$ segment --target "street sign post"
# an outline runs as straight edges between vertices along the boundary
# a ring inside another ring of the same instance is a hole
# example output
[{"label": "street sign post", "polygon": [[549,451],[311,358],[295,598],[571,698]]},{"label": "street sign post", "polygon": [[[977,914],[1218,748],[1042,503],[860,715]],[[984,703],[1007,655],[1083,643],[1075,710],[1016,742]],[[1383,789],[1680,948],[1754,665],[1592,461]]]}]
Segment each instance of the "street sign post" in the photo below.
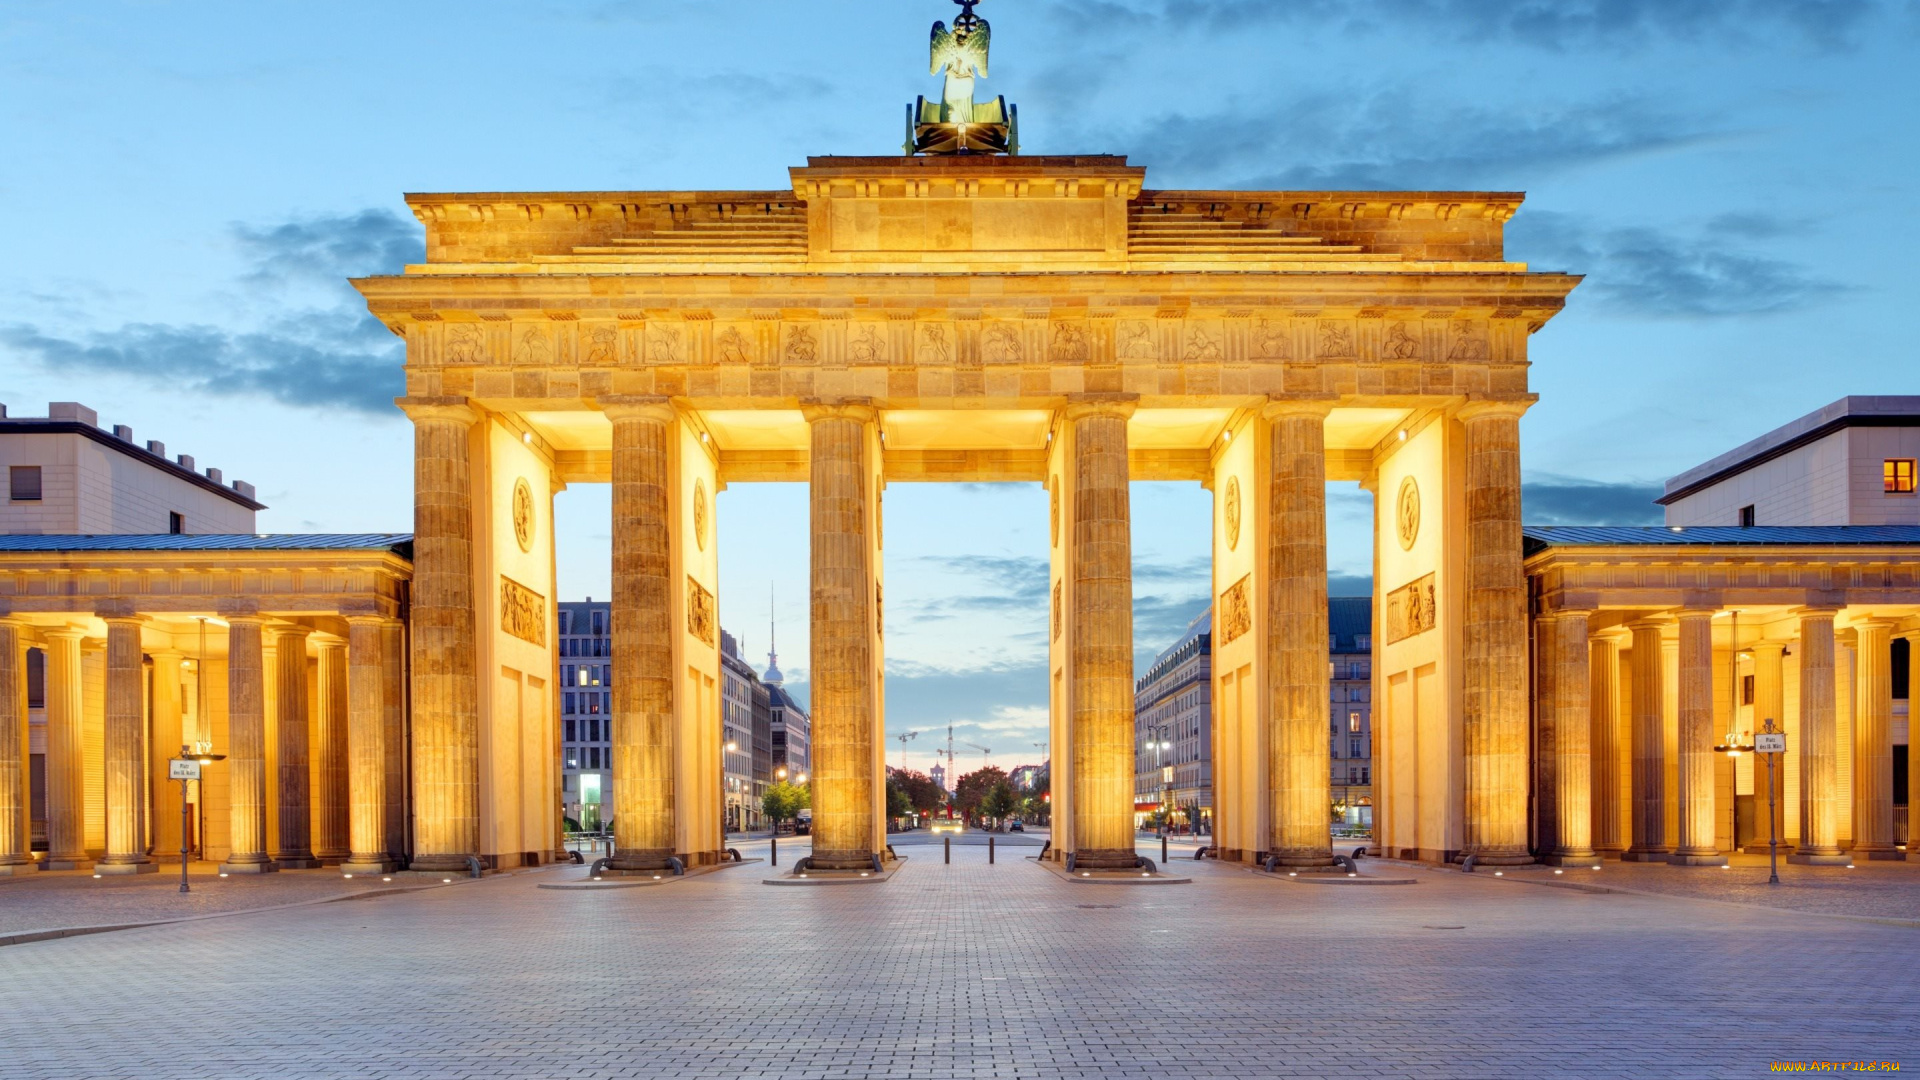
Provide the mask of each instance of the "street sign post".
[{"label": "street sign post", "polygon": [[1764,754],[1773,754],[1784,753],[1786,748],[1784,733],[1760,733],[1755,736],[1754,752]]},{"label": "street sign post", "polygon": [[1775,803],[1775,764],[1778,756],[1785,751],[1785,733],[1775,730],[1773,718],[1766,718],[1762,731],[1755,734],[1755,752],[1764,756],[1767,763],[1768,781],[1769,859],[1770,873],[1769,884],[1779,884],[1777,869],[1778,842]]},{"label": "street sign post", "polygon": [[169,760],[170,768],[170,779],[186,781],[196,781],[201,779],[201,764],[197,759],[183,758],[174,758]]}]

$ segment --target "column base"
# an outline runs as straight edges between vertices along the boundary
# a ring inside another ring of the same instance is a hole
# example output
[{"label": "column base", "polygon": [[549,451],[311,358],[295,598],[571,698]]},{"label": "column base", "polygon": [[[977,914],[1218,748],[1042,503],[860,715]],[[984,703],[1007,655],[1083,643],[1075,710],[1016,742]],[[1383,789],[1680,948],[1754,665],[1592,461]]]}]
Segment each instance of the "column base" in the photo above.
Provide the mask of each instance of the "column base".
[{"label": "column base", "polygon": [[158,865],[150,860],[136,861],[102,861],[96,864],[94,871],[97,875],[108,876],[138,875],[158,872]]},{"label": "column base", "polygon": [[37,873],[42,869],[39,861],[26,861],[22,862],[0,864],[0,877],[15,876],[22,876]]},{"label": "column base", "polygon": [[228,862],[220,865],[218,871],[222,876],[243,875],[254,875],[278,872],[279,867],[275,862],[269,860],[257,862]]},{"label": "column base", "polygon": [[427,873],[444,873],[471,874],[471,869],[468,860],[469,856],[462,854],[456,855],[437,854],[433,855],[415,855],[409,865],[409,870]]},{"label": "column base", "polygon": [[1785,861],[1791,864],[1817,866],[1847,866],[1854,861],[1850,855],[1843,853],[1829,854],[1797,853],[1787,855]]},{"label": "column base", "polygon": [[1588,853],[1573,852],[1569,853],[1554,853],[1543,856],[1539,860],[1542,864],[1554,866],[1577,866],[1590,867],[1601,860],[1601,856],[1596,853]]},{"label": "column base", "polygon": [[355,858],[339,863],[338,868],[343,874],[360,875],[374,875],[387,874],[395,869],[396,864],[383,858],[361,859]]},{"label": "column base", "polygon": [[321,861],[311,855],[293,854],[281,854],[274,856],[273,860],[280,869],[287,870],[317,869],[323,867]]},{"label": "column base", "polygon": [[50,856],[41,864],[43,869],[50,871],[67,871],[72,870],[91,871],[95,865],[93,860],[84,856]]},{"label": "column base", "polygon": [[1728,865],[1728,860],[1726,856],[1716,853],[1688,854],[1677,853],[1668,857],[1668,864],[1678,866],[1720,867]]},{"label": "column base", "polygon": [[337,867],[343,864],[349,857],[345,854],[323,854],[316,855],[316,859],[324,867]]},{"label": "column base", "polygon": [[1622,848],[1595,848],[1596,859],[1618,861],[1622,859],[1625,853],[1626,849]]},{"label": "column base", "polygon": [[1667,851],[1655,849],[1653,850],[1629,850],[1620,856],[1621,861],[1630,862],[1667,863],[1672,853]]},{"label": "column base", "polygon": [[[1139,856],[1133,849],[1112,849],[1080,848],[1075,853],[1075,870],[1132,869],[1137,868]],[[818,866],[818,856],[814,862]]]},{"label": "column base", "polygon": [[1498,867],[1507,866],[1535,865],[1538,861],[1531,853],[1515,853],[1505,852],[1484,854],[1469,852],[1464,854],[1475,855],[1475,867],[1488,866]]},{"label": "column base", "polygon": [[1906,861],[1909,857],[1907,852],[1900,851],[1896,849],[1887,849],[1883,850],[1871,850],[1866,853],[1866,857],[1871,861]]}]

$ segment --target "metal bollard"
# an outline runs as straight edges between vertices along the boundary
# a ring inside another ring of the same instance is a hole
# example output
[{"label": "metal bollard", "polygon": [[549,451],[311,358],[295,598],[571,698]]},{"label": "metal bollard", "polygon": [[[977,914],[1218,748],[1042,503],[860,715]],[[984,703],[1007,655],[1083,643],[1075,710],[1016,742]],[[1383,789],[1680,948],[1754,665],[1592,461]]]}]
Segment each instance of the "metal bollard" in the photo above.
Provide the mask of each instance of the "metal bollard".
[{"label": "metal bollard", "polygon": [[951,836],[949,835],[943,839],[944,853],[944,863],[950,864],[951,860]]},{"label": "metal bollard", "polygon": [[1161,863],[1165,864],[1169,861],[1168,850],[1168,838],[1167,834],[1163,832],[1161,838]]},{"label": "metal bollard", "polygon": [[995,837],[989,834],[989,861],[990,865],[995,863]]}]

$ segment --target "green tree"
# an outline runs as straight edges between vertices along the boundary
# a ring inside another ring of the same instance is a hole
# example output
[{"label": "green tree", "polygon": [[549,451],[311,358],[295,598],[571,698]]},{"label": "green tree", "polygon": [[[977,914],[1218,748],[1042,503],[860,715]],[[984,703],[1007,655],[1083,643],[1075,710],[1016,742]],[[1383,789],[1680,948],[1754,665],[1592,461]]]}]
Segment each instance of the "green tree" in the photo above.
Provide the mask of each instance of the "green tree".
[{"label": "green tree", "polygon": [[954,800],[964,818],[973,818],[980,809],[985,796],[997,784],[1006,783],[1006,773],[997,767],[988,766],[974,772],[963,775],[956,786]]},{"label": "green tree", "polygon": [[1003,777],[988,789],[981,801],[981,811],[986,817],[997,822],[1003,821],[1014,812],[1017,804],[1016,797],[1007,781]]},{"label": "green tree", "polygon": [[947,793],[926,774],[918,771],[890,769],[890,779],[898,784],[908,797],[912,810],[922,815],[931,816],[945,805]]},{"label": "green tree", "polygon": [[914,811],[911,799],[896,775],[890,770],[886,784],[888,816],[892,818],[905,818]]},{"label": "green tree", "polygon": [[810,794],[805,787],[793,785],[783,780],[770,785],[762,797],[762,812],[774,823],[776,830],[781,822],[795,819],[801,811],[810,807]]}]

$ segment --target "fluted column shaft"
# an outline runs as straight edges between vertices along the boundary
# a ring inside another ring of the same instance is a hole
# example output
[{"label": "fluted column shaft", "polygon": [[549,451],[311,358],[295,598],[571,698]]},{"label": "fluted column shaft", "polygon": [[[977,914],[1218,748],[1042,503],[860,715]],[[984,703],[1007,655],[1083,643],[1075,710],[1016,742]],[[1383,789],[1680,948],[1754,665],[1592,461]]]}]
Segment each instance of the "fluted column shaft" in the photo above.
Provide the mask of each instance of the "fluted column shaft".
[{"label": "fluted column shaft", "polygon": [[312,849],[311,720],[309,710],[306,640],[311,631],[304,627],[277,627],[273,630],[277,669],[274,684],[277,739],[278,852],[276,860],[282,869],[314,868],[320,865]]},{"label": "fluted column shaft", "polygon": [[383,629],[387,619],[378,617],[350,616],[346,654],[347,713],[346,722],[346,770],[349,854],[341,869],[346,873],[378,873],[392,868],[386,849],[386,671]]},{"label": "fluted column shaft", "polygon": [[1621,827],[1622,822],[1620,757],[1623,737],[1619,704],[1619,657],[1618,638],[1609,634],[1591,638],[1589,651],[1590,765],[1592,776],[1592,844],[1597,854],[1615,858],[1627,849],[1628,840]]},{"label": "fluted column shaft", "polygon": [[413,869],[425,871],[465,870],[468,857],[479,854],[479,732],[475,665],[476,631],[470,441],[477,416],[462,398],[401,399],[415,426],[415,512],[414,573],[411,596],[413,709],[412,754],[415,816]]},{"label": "fluted column shaft", "polygon": [[137,617],[108,617],[105,698],[104,763],[106,830],[106,850],[95,871],[102,874],[146,873],[156,868],[146,853],[141,809],[144,798],[143,774],[144,674],[141,634],[143,620]]},{"label": "fluted column shaft", "polygon": [[230,787],[230,855],[221,868],[222,873],[263,873],[279,869],[267,854],[266,818],[267,768],[265,717],[265,676],[263,646],[263,621],[256,616],[231,617],[228,629],[228,767]]},{"label": "fluted column shaft", "polygon": [[1527,682],[1528,622],[1520,527],[1519,417],[1526,404],[1514,402],[1472,402],[1459,414],[1465,431],[1465,517],[1467,552],[1464,641],[1465,851],[1492,865],[1532,862],[1527,846],[1528,687]]},{"label": "fluted column shaft", "polygon": [[1792,861],[1821,863],[1846,861],[1838,846],[1838,824],[1842,808],[1837,787],[1837,750],[1834,611],[1825,609],[1803,609],[1799,614],[1800,708],[1800,835]]},{"label": "fluted column shaft", "polygon": [[616,838],[615,869],[659,869],[676,853],[677,833],[675,778],[676,738],[672,559],[671,460],[669,445],[678,418],[664,398],[602,405],[613,424],[612,671],[612,781]]},{"label": "fluted column shaft", "polygon": [[1592,786],[1589,612],[1568,609],[1553,617],[1551,668],[1554,771],[1553,777],[1554,831],[1551,839],[1550,862],[1590,863],[1595,856],[1592,840]]},{"label": "fluted column shaft", "polygon": [[1328,612],[1326,590],[1325,451],[1324,420],[1331,408],[1324,402],[1272,402],[1265,409],[1271,428],[1271,479],[1267,560],[1269,606],[1265,647],[1269,690],[1269,791],[1271,826],[1268,849],[1284,866],[1332,866],[1330,827]]},{"label": "fluted column shaft", "polygon": [[[1785,728],[1784,660],[1785,646],[1779,642],[1759,642],[1749,648],[1754,658],[1755,697],[1751,727],[1757,733],[1765,729],[1767,721],[1771,719],[1775,733]],[[1755,834],[1753,850],[1764,852],[1768,850],[1769,825],[1758,820],[1759,814],[1768,813],[1770,783],[1773,821],[1771,835],[1784,842],[1786,808],[1784,793],[1786,755],[1773,755],[1767,759],[1754,761]],[[1772,767],[1767,767],[1765,761],[1772,761]]]},{"label": "fluted column shaft", "polygon": [[312,795],[314,832],[313,841],[315,857],[328,866],[343,862],[349,854],[349,796],[348,759],[349,751],[348,660],[346,643],[329,637],[317,643],[317,713],[313,719],[314,788]]},{"label": "fluted column shaft", "polygon": [[812,744],[813,862],[822,869],[868,866],[874,851],[874,776],[873,655],[876,626],[873,591],[872,540],[867,531],[873,494],[869,439],[876,412],[863,405],[822,405],[806,409],[811,438],[810,497]]},{"label": "fluted column shaft", "polygon": [[1893,775],[1891,645],[1891,622],[1876,620],[1857,623],[1857,686],[1855,699],[1854,818],[1854,856],[1876,859],[1895,859],[1903,857],[1894,844],[1892,786]]},{"label": "fluted column shaft", "polygon": [[83,691],[81,645],[84,634],[79,630],[60,629],[45,632],[45,773],[48,852],[44,869],[90,869],[93,863],[85,848],[85,784]]},{"label": "fluted column shaft", "polygon": [[409,845],[408,785],[410,742],[406,703],[407,625],[398,619],[386,619],[381,629],[380,644],[384,663],[382,685],[384,767],[385,771],[385,853],[396,865],[407,857]]},{"label": "fluted column shaft", "polygon": [[159,790],[149,789],[151,802],[156,812],[152,817],[151,849],[157,862],[165,862],[177,857],[181,846],[182,825],[179,814],[169,807],[177,807],[180,794],[179,781],[166,781],[169,760],[177,755],[184,742],[181,688],[182,655],[169,649],[148,652],[152,662],[149,707],[151,735],[146,744],[146,766],[150,784],[157,786]]},{"label": "fluted column shaft", "polygon": [[1065,417],[1071,428],[1073,521],[1071,549],[1073,635],[1068,660],[1068,678],[1072,686],[1073,804],[1076,866],[1091,868],[1129,867],[1136,864],[1133,829],[1134,758],[1130,509],[1127,421],[1133,410],[1132,402],[1099,401],[1072,404]]},{"label": "fluted column shaft", "polygon": [[25,624],[0,617],[0,876],[33,872],[38,868],[31,849],[29,770],[29,718],[27,698]]},{"label": "fluted column shaft", "polygon": [[1715,779],[1712,623],[1713,611],[1692,609],[1678,613],[1678,766],[1679,830],[1678,843],[1671,861],[1690,865],[1718,865],[1726,861],[1718,853],[1715,835]]},{"label": "fluted column shaft", "polygon": [[1631,777],[1632,823],[1631,846],[1625,857],[1664,861],[1671,850],[1666,838],[1665,817],[1667,795],[1666,784],[1664,726],[1664,662],[1660,623],[1643,622],[1632,625],[1632,773]]}]

